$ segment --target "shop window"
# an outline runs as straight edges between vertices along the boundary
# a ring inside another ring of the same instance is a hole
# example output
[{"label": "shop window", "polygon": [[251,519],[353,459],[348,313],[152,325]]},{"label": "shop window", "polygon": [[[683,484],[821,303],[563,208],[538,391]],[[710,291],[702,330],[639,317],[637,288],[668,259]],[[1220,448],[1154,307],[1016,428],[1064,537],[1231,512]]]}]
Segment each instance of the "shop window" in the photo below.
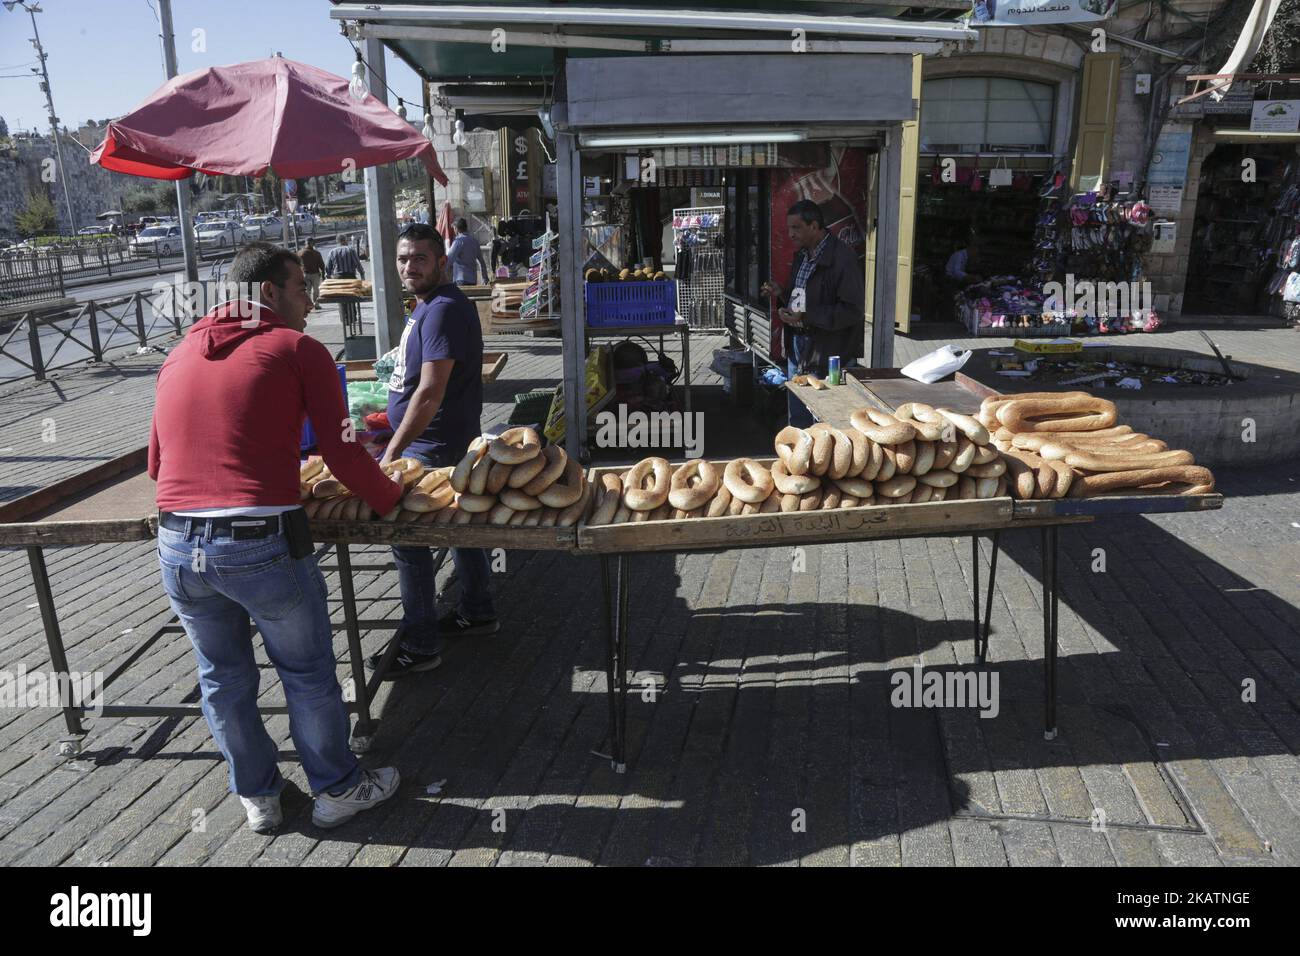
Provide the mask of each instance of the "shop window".
[{"label": "shop window", "polygon": [[1049,152],[1051,143],[1055,90],[1052,84],[1011,78],[963,76],[932,79],[923,83],[921,127],[922,148],[931,151],[970,152],[1009,150],[1025,152]]},{"label": "shop window", "polygon": [[754,303],[761,301],[760,289],[769,272],[770,188],[769,177],[758,172],[728,171],[724,193],[726,243],[725,252],[727,292]]}]

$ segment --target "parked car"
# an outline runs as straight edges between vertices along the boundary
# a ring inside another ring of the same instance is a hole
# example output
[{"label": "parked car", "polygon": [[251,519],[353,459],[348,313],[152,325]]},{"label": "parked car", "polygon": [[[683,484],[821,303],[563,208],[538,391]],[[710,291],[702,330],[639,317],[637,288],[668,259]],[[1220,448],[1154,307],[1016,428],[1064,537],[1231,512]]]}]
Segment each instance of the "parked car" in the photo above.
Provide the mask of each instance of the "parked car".
[{"label": "parked car", "polygon": [[196,226],[196,238],[200,247],[207,248],[224,249],[239,245],[245,241],[246,235],[245,229],[239,224],[229,220],[210,220]]},{"label": "parked car", "polygon": [[130,243],[132,255],[149,256],[170,256],[180,251],[182,247],[181,230],[179,225],[158,225],[143,229]]},{"label": "parked car", "polygon": [[270,215],[252,217],[246,220],[243,225],[249,239],[262,239],[277,240],[281,238],[283,229],[283,222],[278,216]]},{"label": "parked car", "polygon": [[97,226],[88,226],[78,230],[77,235],[82,236],[89,236],[107,234],[108,230],[105,228]]}]

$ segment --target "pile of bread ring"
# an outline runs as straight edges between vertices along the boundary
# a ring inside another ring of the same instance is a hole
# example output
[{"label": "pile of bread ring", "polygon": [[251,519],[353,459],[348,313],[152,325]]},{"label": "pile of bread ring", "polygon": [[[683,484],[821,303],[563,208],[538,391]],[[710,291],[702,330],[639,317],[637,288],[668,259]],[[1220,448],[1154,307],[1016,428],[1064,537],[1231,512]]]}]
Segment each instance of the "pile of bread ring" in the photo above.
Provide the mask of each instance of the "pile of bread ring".
[{"label": "pile of bread ring", "polygon": [[[514,427],[495,438],[481,437],[472,442],[464,458],[455,466],[427,468],[414,458],[396,459],[384,469],[392,477],[401,479],[405,491],[399,508],[383,518],[403,523],[426,522],[442,525],[483,524],[552,527],[574,526],[589,511],[591,491],[580,463],[569,458],[561,446],[549,445],[543,449],[535,429]],[[372,510],[330,475],[321,458],[311,458],[301,466],[300,485],[308,517],[323,520],[369,520]]]},{"label": "pile of bread ring", "polygon": [[721,463],[695,459],[675,468],[663,458],[648,457],[622,473],[603,473],[593,490],[596,502],[587,524],[598,525],[625,522],[819,510],[996,497],[1007,493],[1005,462],[991,443],[987,429],[971,416],[913,403],[892,414],[875,409],[862,409],[852,415],[852,427],[841,430],[820,422],[805,430],[787,426],[775,439],[776,460],[769,465],[747,457]]},{"label": "pile of bread ring", "polygon": [[1206,467],[1195,465],[1191,452],[1168,449],[1165,443],[1118,423],[1115,404],[1084,392],[1035,393],[986,397],[979,412],[979,420],[992,431],[994,443],[1002,453],[1009,467],[1011,491],[1019,499],[1076,498],[1113,494],[1199,494],[1214,491],[1214,477]]}]

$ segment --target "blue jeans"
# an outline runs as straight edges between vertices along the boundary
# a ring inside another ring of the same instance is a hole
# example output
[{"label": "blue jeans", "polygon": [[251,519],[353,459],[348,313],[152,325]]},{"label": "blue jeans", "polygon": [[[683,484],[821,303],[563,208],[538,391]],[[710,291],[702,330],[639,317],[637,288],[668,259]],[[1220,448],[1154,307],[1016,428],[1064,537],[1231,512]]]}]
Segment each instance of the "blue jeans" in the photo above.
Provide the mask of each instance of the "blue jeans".
[{"label": "blue jeans", "polygon": [[[797,398],[793,389],[787,387],[788,424],[798,428],[807,428],[817,421],[804,404]],[[811,337],[790,334],[787,340],[791,343],[790,354],[787,358],[788,378],[801,374],[800,366],[805,357],[805,351],[811,349]]]},{"label": "blue jeans", "polygon": [[[403,611],[401,642],[403,648],[414,653],[427,654],[438,653],[441,645],[438,635],[437,590],[432,549],[426,546],[410,547],[396,547],[391,548],[398,572]],[[496,617],[490,589],[490,567],[488,553],[483,549],[453,548],[451,552],[461,590],[459,611],[471,621]],[[462,456],[447,452],[430,455],[407,451],[404,456],[416,458],[427,467],[443,467],[458,462]]]},{"label": "blue jeans", "polygon": [[250,619],[256,623],[267,653],[282,682],[289,714],[290,731],[313,793],[350,787],[360,778],[358,762],[348,747],[349,719],[337,678],[325,584],[314,555],[293,560],[283,533],[257,539],[232,540],[227,531],[213,536],[209,522],[195,517],[190,534],[159,527],[158,550],[163,586],[194,648],[198,663],[203,712],[215,741],[229,764],[230,790],[244,797],[277,795],[285,785],[277,767],[278,752],[257,711],[260,672],[254,658]]}]

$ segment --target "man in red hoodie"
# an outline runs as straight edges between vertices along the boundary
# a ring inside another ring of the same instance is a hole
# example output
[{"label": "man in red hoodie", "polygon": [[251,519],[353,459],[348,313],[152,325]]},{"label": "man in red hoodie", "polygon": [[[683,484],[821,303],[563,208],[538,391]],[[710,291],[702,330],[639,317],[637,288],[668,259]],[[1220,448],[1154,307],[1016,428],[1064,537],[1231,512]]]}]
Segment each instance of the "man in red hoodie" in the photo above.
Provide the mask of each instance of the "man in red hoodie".
[{"label": "man in red hoodie", "polygon": [[149,474],[157,483],[159,557],[164,588],[196,651],[204,715],[229,767],[231,789],[241,798],[252,829],[267,833],[282,822],[279,795],[285,783],[277,766],[278,749],[257,712],[259,674],[251,637],[250,616],[283,685],[293,739],[315,798],[313,822],[332,828],[394,794],[399,781],[397,769],[362,770],[348,746],[349,720],[337,679],[325,583],[314,556],[299,499],[299,445],[305,417],[310,417],[323,457],[333,474],[382,516],[397,507],[402,491],[352,437],[338,372],[328,349],[304,332],[311,300],[298,256],[266,242],[246,244],[231,264],[227,279],[250,296],[224,303],[198,321],[165,361],[158,377],[148,463]]}]

